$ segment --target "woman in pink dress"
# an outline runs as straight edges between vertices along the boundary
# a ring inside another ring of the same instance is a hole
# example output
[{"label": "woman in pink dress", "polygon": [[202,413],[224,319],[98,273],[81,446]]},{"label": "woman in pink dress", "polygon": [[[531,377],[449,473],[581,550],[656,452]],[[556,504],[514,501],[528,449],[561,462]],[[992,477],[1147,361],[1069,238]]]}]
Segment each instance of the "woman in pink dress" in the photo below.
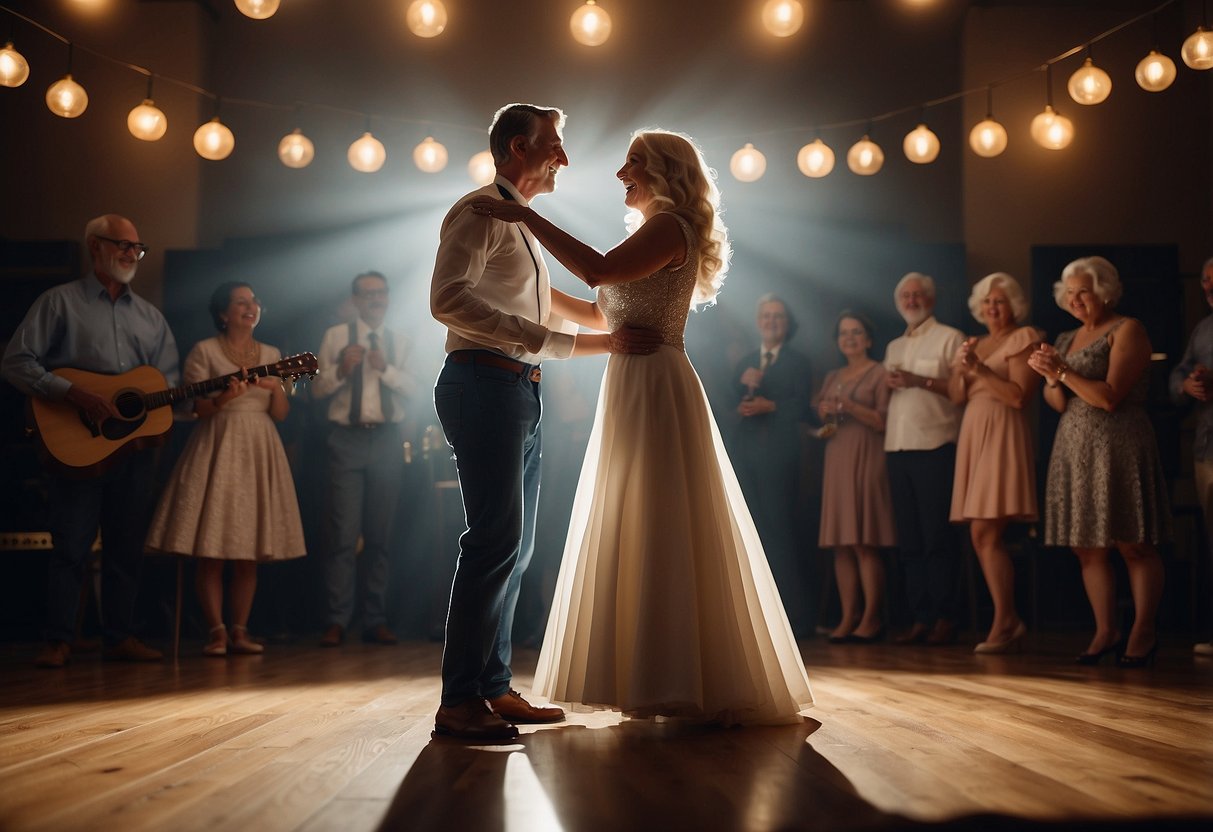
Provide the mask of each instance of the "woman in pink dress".
[{"label": "woman in pink dress", "polygon": [[1014,597],[1014,568],[1002,536],[1011,521],[1032,522],[1038,517],[1031,436],[1023,408],[1035,395],[1041,379],[1027,364],[1028,357],[1043,335],[1033,327],[1021,325],[1030,307],[1021,287],[1012,276],[1000,272],[986,276],[974,286],[968,302],[972,314],[990,330],[988,336],[967,338],[958,352],[949,385],[950,400],[966,406],[959,435],[950,520],[970,523],[970,535],[993,601],[994,617],[987,637],[973,649],[975,653],[1004,653],[1019,649],[1027,627],[1016,612]]},{"label": "woman in pink dress", "polygon": [[872,327],[864,316],[846,310],[840,314],[836,328],[837,344],[847,364],[829,373],[813,402],[825,427],[818,433],[828,438],[824,459],[819,547],[834,550],[834,571],[841,603],[841,620],[828,637],[831,643],[874,643],[884,634],[883,605],[885,570],[878,548],[895,546],[894,522],[885,459],[883,435],[891,390],[886,383],[885,367],[870,357]]}]

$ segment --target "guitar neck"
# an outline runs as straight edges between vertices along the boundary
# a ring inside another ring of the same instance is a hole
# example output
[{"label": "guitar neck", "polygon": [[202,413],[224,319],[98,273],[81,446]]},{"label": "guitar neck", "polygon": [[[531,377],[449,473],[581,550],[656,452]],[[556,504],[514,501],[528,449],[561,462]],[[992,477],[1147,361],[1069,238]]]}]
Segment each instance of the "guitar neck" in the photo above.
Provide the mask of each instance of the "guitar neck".
[{"label": "guitar neck", "polygon": [[[180,387],[144,394],[145,407],[149,410],[175,404],[188,399],[205,395],[226,388],[233,379],[242,379],[241,373],[236,372]],[[266,377],[278,375],[276,365],[263,365],[247,369],[243,378]]]}]

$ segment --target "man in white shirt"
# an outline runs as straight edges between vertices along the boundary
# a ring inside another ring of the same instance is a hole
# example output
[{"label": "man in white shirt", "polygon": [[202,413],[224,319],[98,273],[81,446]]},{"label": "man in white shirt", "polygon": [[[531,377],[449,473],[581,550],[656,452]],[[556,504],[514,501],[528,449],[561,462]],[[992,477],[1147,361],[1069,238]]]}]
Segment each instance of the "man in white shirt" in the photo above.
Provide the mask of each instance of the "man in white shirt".
[{"label": "man in white shirt", "polygon": [[389,575],[389,546],[403,464],[401,425],[404,415],[404,399],[415,391],[416,383],[406,363],[406,337],[384,326],[390,299],[388,282],[382,274],[372,271],[355,276],[351,286],[353,304],[358,314],[355,320],[329,328],[324,335],[318,358],[320,372],[311,387],[314,397],[329,400],[327,413],[331,429],[327,438],[329,504],[328,555],[325,565],[329,626],[319,643],[327,648],[340,645],[354,615],[358,535],[362,535],[363,610],[361,620],[364,640],[389,645],[398,641],[387,625],[386,597]]},{"label": "man in white shirt", "polygon": [[885,449],[898,545],[903,564],[908,601],[914,621],[911,629],[895,640],[902,644],[918,643],[947,644],[955,639],[955,590],[958,561],[956,534],[948,521],[961,412],[949,399],[947,388],[951,364],[965,337],[959,330],[939,323],[933,316],[936,289],[931,277],[913,272],[902,277],[894,291],[895,304],[907,325],[906,333],[889,344],[884,361],[892,394],[886,422]]},{"label": "man in white shirt", "polygon": [[[537,195],[554,191],[559,169],[569,164],[561,134],[565,116],[560,110],[512,103],[496,113],[488,136],[497,171],[495,182],[462,197],[444,218],[431,288],[431,313],[447,327],[446,360],[435,387],[435,407],[447,440],[455,452],[468,529],[460,538],[460,553],[450,597],[442,669],[442,701],[435,718],[435,735],[482,741],[508,741],[517,737],[516,723],[557,722],[565,717],[560,707],[534,707],[510,687],[511,632],[521,579],[532,554],[540,468],[540,361],[571,357],[577,327],[552,314],[549,275],[538,243],[524,224],[502,223],[472,212],[470,201],[484,195],[526,204]],[[611,351],[638,352],[625,336],[612,335]]]}]

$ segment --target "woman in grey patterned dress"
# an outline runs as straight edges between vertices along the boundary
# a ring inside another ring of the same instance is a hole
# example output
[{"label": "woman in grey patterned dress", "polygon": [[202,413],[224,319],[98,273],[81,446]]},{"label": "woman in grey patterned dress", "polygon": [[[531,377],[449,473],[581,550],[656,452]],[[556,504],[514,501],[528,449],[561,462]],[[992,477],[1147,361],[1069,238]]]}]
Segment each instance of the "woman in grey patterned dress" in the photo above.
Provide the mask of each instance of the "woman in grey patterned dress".
[{"label": "woman in grey patterned dress", "polygon": [[1055,346],[1043,345],[1029,357],[1029,365],[1045,379],[1045,401],[1062,414],[1055,437],[1047,480],[1045,541],[1047,545],[1070,546],[1080,560],[1084,585],[1094,614],[1096,631],[1086,651],[1077,657],[1078,664],[1096,664],[1123,642],[1115,621],[1116,599],[1115,576],[1108,557],[1113,547],[1120,552],[1127,566],[1135,610],[1133,626],[1124,642],[1120,665],[1135,668],[1152,662],[1157,646],[1155,623],[1165,575],[1157,547],[1171,536],[1167,492],[1154,433],[1145,408],[1151,345],[1142,323],[1114,311],[1123,290],[1115,267],[1103,257],[1086,257],[1068,264],[1054,288],[1056,303],[1079,320],[1083,326],[1059,335]]}]

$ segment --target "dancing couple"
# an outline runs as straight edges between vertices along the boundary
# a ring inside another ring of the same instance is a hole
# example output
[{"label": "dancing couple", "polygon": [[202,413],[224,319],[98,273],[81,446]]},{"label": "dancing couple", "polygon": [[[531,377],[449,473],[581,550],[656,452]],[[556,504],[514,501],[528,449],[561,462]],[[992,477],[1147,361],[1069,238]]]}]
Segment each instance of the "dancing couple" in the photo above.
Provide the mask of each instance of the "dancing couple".
[{"label": "dancing couple", "polygon": [[[539,483],[541,361],[610,352],[577,491],[556,592],[534,680],[534,692],[550,701],[616,709],[632,717],[669,716],[722,725],[793,722],[813,703],[807,675],[755,528],[698,378],[684,351],[683,332],[691,308],[713,302],[728,268],[730,250],[713,173],[688,137],[655,129],[636,132],[618,175],[629,212],[629,237],[603,255],[536,214],[529,201],[554,190],[559,169],[570,164],[561,139],[565,114],[558,110],[516,103],[498,110],[489,133],[497,174],[494,182],[458,200],[443,222],[431,292],[431,313],[448,328],[445,363],[435,386],[435,407],[456,460],[467,522],[450,597],[435,735],[494,743],[516,739],[518,723],[561,722],[562,708],[534,706],[511,687],[510,639],[520,580],[532,554]],[[543,249],[598,293],[593,303],[551,288]]]}]

